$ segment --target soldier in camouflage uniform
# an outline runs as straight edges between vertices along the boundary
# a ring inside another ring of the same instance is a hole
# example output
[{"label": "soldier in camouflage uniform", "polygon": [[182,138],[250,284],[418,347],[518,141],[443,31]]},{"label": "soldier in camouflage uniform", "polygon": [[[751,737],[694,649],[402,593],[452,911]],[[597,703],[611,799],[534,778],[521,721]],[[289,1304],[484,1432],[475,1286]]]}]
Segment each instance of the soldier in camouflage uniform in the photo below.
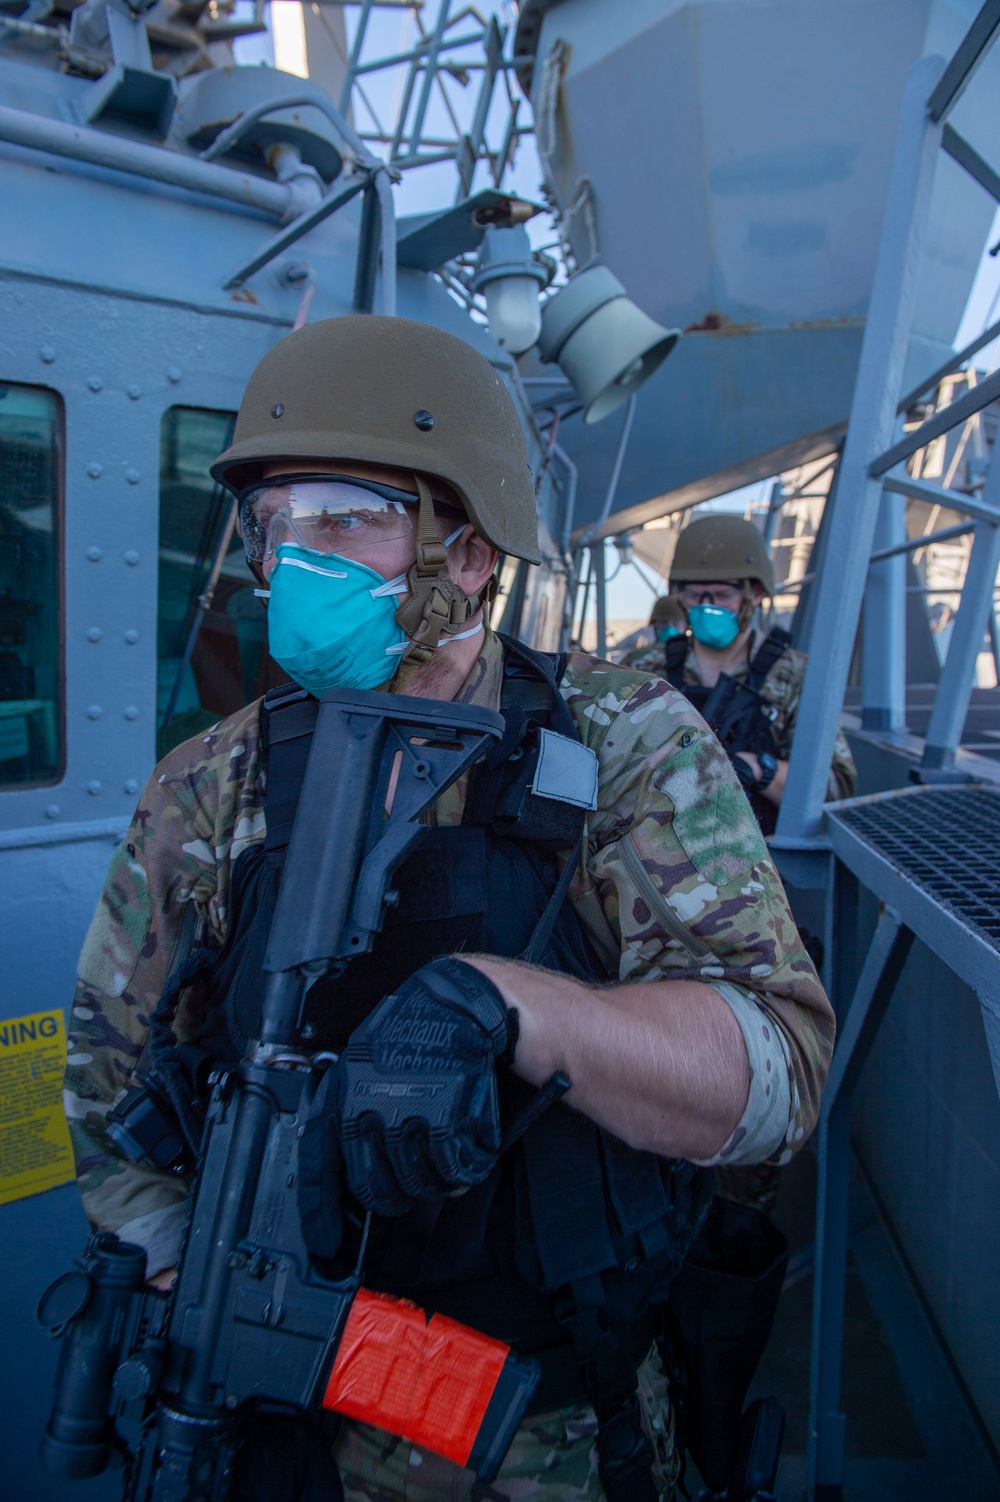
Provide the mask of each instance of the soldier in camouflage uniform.
[{"label": "soldier in camouflage uniform", "polygon": [[[671,594],[656,601],[650,626],[642,631],[642,638],[620,658],[622,665],[650,673],[666,673],[667,643],[679,631],[687,636],[688,648],[674,686],[712,689],[722,673],[745,681],[751,664],[766,640],[767,633],[751,625],[763,598],[774,593],[773,566],[763,538],[751,522],[733,516],[719,515],[697,518],[680,535],[671,570]],[[777,810],[783,794],[805,676],[806,656],[786,645],[768,669],[758,691],[775,709],[770,728],[776,765],[769,779],[764,775],[757,753],[739,746],[733,750],[746,761],[763,800]],[[856,769],[842,729],[836,737],[827,793],[830,801],[852,796],[856,787]],[[720,644],[699,636],[687,620],[690,610],[703,611],[707,604],[712,615],[734,616],[732,640]],[[765,831],[773,830],[773,815],[763,820]]]},{"label": "soldier in camouflage uniform", "polygon": [[[654,601],[648,625],[643,626],[619,643],[613,654],[613,660],[631,666],[637,665],[651,648],[687,633],[687,617],[679,596],[671,594],[659,597]],[[662,667],[662,652],[658,660]],[[650,671],[646,667],[641,671]]]},{"label": "soldier in camouflage uniform", "polygon": [[[563,1068],[573,1082],[569,1103],[634,1148],[703,1165],[788,1160],[814,1128],[835,1032],[831,1009],[790,915],[780,880],[727,758],[691,705],[660,678],[576,652],[566,662],[559,690],[583,744],[596,758],[596,794],[568,894],[572,912],[615,983],[600,987],[505,959],[463,956],[520,1016],[513,1070],[536,1085]],[[395,691],[498,708],[507,650],[483,619],[498,548],[535,561],[534,501],[516,412],[494,373],[461,342],[425,326],[368,316],[313,325],[281,342],[258,369],[246,396],[232,448],[215,469],[233,486],[292,474],[336,475],[409,492],[408,529],[388,547],[376,575],[408,581],[401,594],[408,643],[423,643],[386,685]],[[181,1250],[190,1184],[125,1161],[105,1132],[107,1115],[128,1086],[165,981],[193,939],[221,945],[227,936],[234,866],[264,840],[266,771],[259,701],[164,757],[149,781],[112,866],[81,956],[65,1093],[85,1210],[92,1223],[146,1248],[150,1281],[169,1287]],[[580,1400],[526,1419],[492,1488],[478,1494],[501,1502],[595,1502],[604,1495],[596,1468],[594,1411]],[[470,1496],[471,1474],[376,1430],[344,1421],[335,1448],[349,1499],[457,1502]],[[652,1354],[638,1372],[640,1408],[655,1457],[654,1478],[660,1496],[672,1496],[677,1464],[663,1373]],[[413,556],[425,538],[432,491],[438,537],[457,539],[438,555],[438,594],[425,588]],[[462,822],[468,776],[438,798],[428,822],[445,826]],[[179,1039],[192,1036],[197,1018],[184,998],[172,1024]],[[423,470],[407,469],[405,459],[434,421],[439,435],[421,449]],[[247,545],[257,575],[274,585],[274,556],[262,564]],[[337,558],[351,557],[350,515],[339,534]],[[298,552],[323,567],[324,547]],[[296,535],[320,543],[304,521]]]}]

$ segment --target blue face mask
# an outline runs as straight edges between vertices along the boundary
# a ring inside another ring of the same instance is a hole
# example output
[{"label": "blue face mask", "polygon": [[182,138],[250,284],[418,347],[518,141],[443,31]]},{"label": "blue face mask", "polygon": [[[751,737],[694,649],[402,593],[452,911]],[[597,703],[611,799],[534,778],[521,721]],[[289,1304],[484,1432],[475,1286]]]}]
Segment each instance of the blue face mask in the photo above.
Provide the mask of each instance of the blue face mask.
[{"label": "blue face mask", "polygon": [[657,641],[662,643],[681,635],[680,631],[672,625],[661,626],[657,631],[656,636]]},{"label": "blue face mask", "polygon": [[[368,691],[387,684],[397,673],[408,639],[395,618],[398,596],[408,591],[405,573],[388,581],[367,566],[337,554],[324,554],[293,544],[281,544],[277,550],[277,562],[270,576],[270,590],[257,593],[269,598],[268,629],[270,655],[302,687],[318,697],[333,686]],[[439,646],[473,635],[483,629],[481,623],[470,630],[443,638]],[[448,547],[464,528],[460,526],[444,543]]]},{"label": "blue face mask", "polygon": [[687,613],[690,626],[694,638],[703,645],[712,649],[724,649],[732,644],[739,633],[739,621],[736,613],[727,609],[709,604],[699,604],[688,608]]},{"label": "blue face mask", "polygon": [[333,686],[367,691],[378,687],[394,677],[407,639],[395,619],[396,595],[406,589],[405,578],[388,581],[363,564],[338,555],[320,553],[292,544],[282,544],[277,551],[277,562],[270,577],[268,628],[270,654],[297,684],[318,696]]}]

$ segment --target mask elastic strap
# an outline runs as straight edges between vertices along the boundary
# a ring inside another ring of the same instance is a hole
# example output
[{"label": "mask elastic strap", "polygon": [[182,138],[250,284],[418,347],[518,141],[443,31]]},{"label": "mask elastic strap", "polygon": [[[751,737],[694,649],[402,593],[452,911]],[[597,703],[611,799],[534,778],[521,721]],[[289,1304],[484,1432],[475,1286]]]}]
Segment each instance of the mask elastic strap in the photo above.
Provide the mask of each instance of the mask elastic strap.
[{"label": "mask elastic strap", "polygon": [[405,573],[401,574],[368,591],[373,599],[406,593],[408,587]]},{"label": "mask elastic strap", "polygon": [[[407,575],[403,572],[370,591],[371,598],[375,599],[387,596],[405,594],[408,590]],[[444,539],[444,549],[449,548],[465,529],[468,523],[464,522]]]},{"label": "mask elastic strap", "polygon": [[[484,632],[485,628],[481,620],[477,625],[465,631],[442,637],[438,644],[439,649],[451,643],[463,640]],[[407,651],[408,643],[386,647],[386,655],[401,655]]]}]

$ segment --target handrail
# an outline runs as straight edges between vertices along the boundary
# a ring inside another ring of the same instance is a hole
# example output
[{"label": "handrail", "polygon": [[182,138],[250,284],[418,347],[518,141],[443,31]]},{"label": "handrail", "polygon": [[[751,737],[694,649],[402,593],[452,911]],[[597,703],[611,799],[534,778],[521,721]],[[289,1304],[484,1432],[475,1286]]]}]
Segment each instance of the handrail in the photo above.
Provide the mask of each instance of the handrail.
[{"label": "handrail", "polygon": [[284,219],[294,204],[291,188],[232,168],[188,157],[166,148],[37,115],[27,111],[0,105],[0,139],[9,143],[100,166],[233,202]]},{"label": "handrail", "polygon": [[276,256],[365,188],[373,188],[379,200],[379,252],[382,270],[381,311],[394,316],[396,305],[396,242],[395,211],[390,184],[400,176],[371,153],[335,106],[322,95],[299,91],[262,102],[244,112],[225,128],[201,154],[201,160],[209,164],[231,150],[254,124],[266,116],[285,110],[312,107],[318,109],[326,118],[360,171],[336,184],[321,202],[311,207],[228,278],[224,285],[227,290],[239,286]]},{"label": "handrail", "polygon": [[372,170],[384,168],[384,164],[367,150],[360,138],[332,103],[320,93],[297,91],[258,103],[242,113],[226,127],[200,155],[202,162],[213,162],[233,148],[250,128],[266,116],[290,109],[313,107],[325,116],[344,146],[354,155],[359,166]]}]

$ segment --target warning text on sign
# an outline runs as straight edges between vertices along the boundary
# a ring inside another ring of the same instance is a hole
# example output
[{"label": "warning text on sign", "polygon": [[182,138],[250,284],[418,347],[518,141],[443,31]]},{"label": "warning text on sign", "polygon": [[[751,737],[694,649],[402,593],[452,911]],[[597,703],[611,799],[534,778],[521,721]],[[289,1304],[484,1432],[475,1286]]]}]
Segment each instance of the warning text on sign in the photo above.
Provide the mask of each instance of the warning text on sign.
[{"label": "warning text on sign", "polygon": [[0,1023],[0,1205],[71,1181],[74,1176],[73,1156],[62,1101],[62,1085],[66,1059],[66,1037],[63,1013],[53,1010]]}]

